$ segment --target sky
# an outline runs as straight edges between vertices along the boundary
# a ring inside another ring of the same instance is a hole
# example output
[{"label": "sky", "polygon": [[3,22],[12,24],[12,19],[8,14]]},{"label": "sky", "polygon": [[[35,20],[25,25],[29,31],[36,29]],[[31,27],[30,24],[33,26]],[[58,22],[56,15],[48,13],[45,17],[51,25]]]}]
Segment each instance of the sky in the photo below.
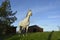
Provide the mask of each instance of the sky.
[{"label": "sky", "polygon": [[[44,31],[50,31],[55,30],[53,31],[58,31],[60,29],[56,26],[60,26],[60,0],[10,0],[11,6],[11,8],[13,12],[17,11],[17,12],[15,16],[17,17],[17,20],[12,24],[15,26],[17,26],[17,30],[20,28],[18,26],[19,22],[20,22],[24,19],[28,11],[28,9],[31,9],[32,11],[32,16],[30,18],[30,26],[34,25],[38,25],[40,27],[44,29]],[[5,0],[0,0],[0,5],[2,2],[3,1]]]}]

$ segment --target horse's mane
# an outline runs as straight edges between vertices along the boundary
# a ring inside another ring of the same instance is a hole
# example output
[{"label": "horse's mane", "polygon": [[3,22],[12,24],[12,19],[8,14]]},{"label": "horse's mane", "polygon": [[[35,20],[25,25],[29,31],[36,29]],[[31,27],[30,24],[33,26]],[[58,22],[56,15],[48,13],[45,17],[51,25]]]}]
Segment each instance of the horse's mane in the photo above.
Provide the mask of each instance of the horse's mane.
[{"label": "horse's mane", "polygon": [[28,10],[26,17],[28,16],[28,13],[32,10]]}]

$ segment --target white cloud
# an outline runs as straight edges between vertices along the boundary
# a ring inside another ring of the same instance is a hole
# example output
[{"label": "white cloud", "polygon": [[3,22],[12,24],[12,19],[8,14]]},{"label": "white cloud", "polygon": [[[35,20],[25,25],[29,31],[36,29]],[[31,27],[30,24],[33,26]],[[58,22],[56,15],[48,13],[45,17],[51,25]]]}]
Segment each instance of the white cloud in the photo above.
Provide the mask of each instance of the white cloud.
[{"label": "white cloud", "polygon": [[48,16],[48,18],[60,18],[60,16]]}]

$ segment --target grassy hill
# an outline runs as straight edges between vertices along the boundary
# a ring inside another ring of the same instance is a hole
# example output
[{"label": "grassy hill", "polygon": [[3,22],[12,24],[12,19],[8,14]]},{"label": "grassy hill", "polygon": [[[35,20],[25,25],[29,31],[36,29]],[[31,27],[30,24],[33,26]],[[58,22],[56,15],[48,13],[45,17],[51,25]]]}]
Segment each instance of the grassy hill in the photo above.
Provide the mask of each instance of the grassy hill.
[{"label": "grassy hill", "polygon": [[17,34],[11,37],[4,39],[7,40],[60,40],[60,32],[38,32],[36,33],[28,33],[26,36],[22,37],[24,36],[19,36],[19,34]]}]

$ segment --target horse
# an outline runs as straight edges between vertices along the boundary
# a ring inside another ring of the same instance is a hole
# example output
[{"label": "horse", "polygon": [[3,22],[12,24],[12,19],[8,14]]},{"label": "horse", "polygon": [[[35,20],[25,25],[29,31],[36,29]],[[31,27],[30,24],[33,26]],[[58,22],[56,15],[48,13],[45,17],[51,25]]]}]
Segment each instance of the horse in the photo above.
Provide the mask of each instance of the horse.
[{"label": "horse", "polygon": [[25,18],[25,19],[22,20],[19,24],[20,30],[19,28],[19,33],[23,34],[28,32],[28,28],[30,23],[30,16],[32,16],[32,11],[30,10],[28,10],[27,14]]}]

